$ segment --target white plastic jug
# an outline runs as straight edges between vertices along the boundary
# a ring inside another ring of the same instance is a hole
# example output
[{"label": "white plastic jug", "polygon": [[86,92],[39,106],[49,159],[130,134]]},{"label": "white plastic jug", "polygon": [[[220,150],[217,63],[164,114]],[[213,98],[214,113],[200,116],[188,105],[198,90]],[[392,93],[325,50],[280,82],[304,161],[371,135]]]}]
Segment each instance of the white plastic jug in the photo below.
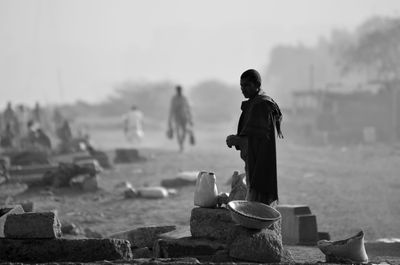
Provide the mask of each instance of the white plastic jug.
[{"label": "white plastic jug", "polygon": [[218,191],[216,183],[216,177],[214,173],[210,172],[200,171],[197,177],[196,185],[196,189],[194,195],[194,205],[207,208],[212,208],[216,206],[217,205],[217,201]]}]

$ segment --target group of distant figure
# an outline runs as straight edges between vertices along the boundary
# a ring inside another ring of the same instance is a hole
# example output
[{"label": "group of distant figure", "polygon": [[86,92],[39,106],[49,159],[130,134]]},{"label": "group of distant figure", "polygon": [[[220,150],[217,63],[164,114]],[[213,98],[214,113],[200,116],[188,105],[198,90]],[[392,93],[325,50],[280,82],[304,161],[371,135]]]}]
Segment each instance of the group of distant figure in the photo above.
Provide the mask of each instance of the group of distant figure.
[{"label": "group of distant figure", "polygon": [[61,143],[68,144],[72,139],[72,132],[68,121],[61,113],[58,109],[54,110],[52,119],[49,119],[47,114],[40,104],[36,103],[33,109],[21,104],[14,109],[12,103],[8,101],[6,108],[0,115],[0,147],[4,150],[30,150],[34,149],[46,152],[50,152],[53,147],[51,137],[49,137],[49,133],[54,133],[59,139]]},{"label": "group of distant figure", "polygon": [[[188,99],[183,93],[181,85],[177,85],[175,88],[177,93],[171,99],[167,128],[167,137],[171,139],[176,136],[180,152],[184,151],[185,140],[189,138],[189,142],[193,144],[195,143],[193,126],[192,111]],[[129,111],[123,117],[123,130],[127,141],[134,144],[140,142],[144,136],[143,125],[143,119],[144,117],[142,111],[134,104]]]}]

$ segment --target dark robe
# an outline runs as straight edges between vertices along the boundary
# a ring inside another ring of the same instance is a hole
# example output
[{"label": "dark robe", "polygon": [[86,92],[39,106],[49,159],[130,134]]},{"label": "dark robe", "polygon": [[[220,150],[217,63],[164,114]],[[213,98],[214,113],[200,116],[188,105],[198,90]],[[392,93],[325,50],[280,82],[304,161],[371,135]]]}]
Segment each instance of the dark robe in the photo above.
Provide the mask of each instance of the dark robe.
[{"label": "dark robe", "polygon": [[241,156],[245,161],[246,167],[246,171],[250,193],[254,190],[257,195],[252,195],[253,199],[268,204],[278,200],[277,175],[276,142],[275,144],[275,126],[279,136],[282,137],[280,129],[280,122],[282,115],[277,104],[270,98],[261,91],[258,95],[251,99],[242,102],[242,113],[239,120],[237,136],[247,138],[247,148],[243,146],[241,152]]}]

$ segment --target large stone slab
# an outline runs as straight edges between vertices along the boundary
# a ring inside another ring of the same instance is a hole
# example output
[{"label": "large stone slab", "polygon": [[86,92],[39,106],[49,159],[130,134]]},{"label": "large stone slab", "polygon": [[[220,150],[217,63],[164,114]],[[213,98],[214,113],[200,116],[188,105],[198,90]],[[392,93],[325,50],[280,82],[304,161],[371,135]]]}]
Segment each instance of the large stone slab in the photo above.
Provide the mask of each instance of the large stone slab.
[{"label": "large stone slab", "polygon": [[0,209],[0,238],[3,237],[4,237],[4,226],[8,215],[13,214],[20,214],[24,213],[24,211],[21,205],[14,205],[12,206],[1,206]]},{"label": "large stone slab", "polygon": [[224,241],[228,240],[230,228],[234,228],[235,224],[232,220],[229,210],[222,208],[204,208],[198,207],[192,209],[191,214],[190,223],[190,227],[191,235],[196,238],[206,238]]},{"label": "large stone slab", "polygon": [[226,249],[226,244],[206,239],[198,239],[190,237],[184,237],[186,238],[172,239],[160,239],[155,242],[153,249],[154,257],[159,258],[166,258],[189,257],[198,257],[214,255],[218,251]]},{"label": "large stone slab", "polygon": [[17,262],[89,262],[107,260],[130,259],[132,258],[132,254],[129,241],[116,239],[23,239],[9,239],[5,238],[0,240],[0,261]]},{"label": "large stone slab", "polygon": [[159,235],[165,233],[170,232],[176,229],[176,226],[172,225],[167,226],[156,226],[142,227],[131,230],[116,233],[107,237],[112,238],[123,239],[128,240],[131,244],[131,246],[137,248],[141,248],[145,247],[152,248],[155,242],[159,237]]},{"label": "large stone slab", "polygon": [[21,239],[37,238],[42,239],[48,239],[61,237],[62,234],[61,229],[61,225],[55,213],[53,212],[30,212],[32,213],[12,214],[8,215],[4,227],[4,234],[6,238]]},{"label": "large stone slab", "polygon": [[259,230],[250,229],[237,225],[231,230],[230,237],[228,240],[229,255],[234,258],[247,261],[266,263],[281,262],[284,253],[281,236],[279,227],[279,223],[275,223],[271,228]]},{"label": "large stone slab", "polygon": [[306,205],[279,205],[276,209],[281,213],[282,219],[282,238],[284,244],[293,245],[315,245],[318,240],[318,234],[316,216],[312,214],[310,208]]}]

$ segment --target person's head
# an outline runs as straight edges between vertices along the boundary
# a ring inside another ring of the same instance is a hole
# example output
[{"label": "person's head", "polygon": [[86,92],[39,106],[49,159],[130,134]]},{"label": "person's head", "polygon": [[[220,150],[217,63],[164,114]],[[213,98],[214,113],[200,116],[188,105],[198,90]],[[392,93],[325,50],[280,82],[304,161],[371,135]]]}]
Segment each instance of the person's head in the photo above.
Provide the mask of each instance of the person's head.
[{"label": "person's head", "polygon": [[176,93],[179,95],[183,94],[182,93],[182,87],[179,85],[177,85],[176,88]]},{"label": "person's head", "polygon": [[132,105],[131,108],[132,112],[133,111],[138,109],[136,105]]},{"label": "person's head", "polygon": [[255,96],[259,93],[261,85],[261,77],[257,70],[251,69],[249,69],[242,73],[241,77],[240,78],[240,84],[242,92],[245,98],[251,98]]},{"label": "person's head", "polygon": [[12,104],[9,100],[9,102],[7,102],[7,109],[11,109],[12,108]]}]

